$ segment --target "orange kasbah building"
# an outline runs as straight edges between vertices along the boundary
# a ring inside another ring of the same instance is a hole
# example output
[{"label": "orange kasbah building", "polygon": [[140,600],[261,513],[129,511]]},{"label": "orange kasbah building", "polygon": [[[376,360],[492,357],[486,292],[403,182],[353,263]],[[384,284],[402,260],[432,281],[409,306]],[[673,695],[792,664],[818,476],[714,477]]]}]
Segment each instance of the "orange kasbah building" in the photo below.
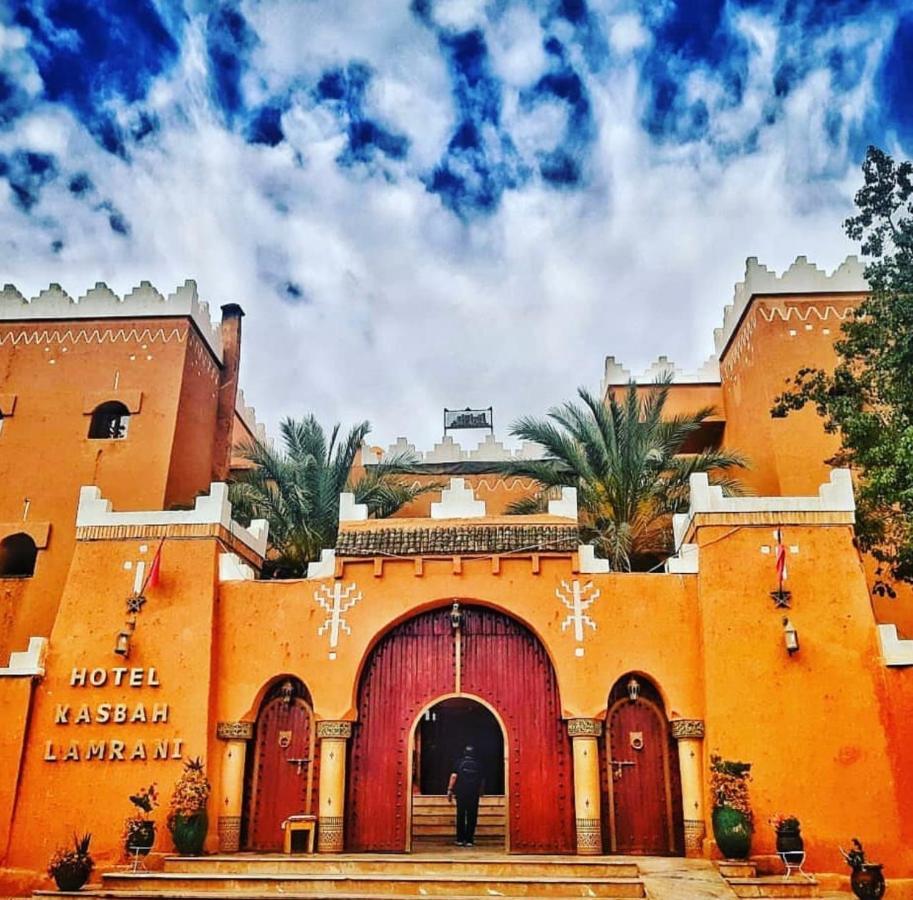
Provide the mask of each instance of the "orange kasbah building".
[{"label": "orange kasbah building", "polygon": [[[747,477],[758,495],[731,499],[695,475],[689,511],[675,520],[677,554],[653,573],[616,573],[578,541],[576,493],[568,488],[538,516],[505,516],[506,502],[532,486],[496,475],[493,465],[513,455],[491,437],[469,452],[447,438],[421,458],[425,473],[449,485],[390,519],[372,520],[350,495],[341,496],[339,542],[299,580],[257,578],[268,546],[265,522],[235,523],[225,487],[233,443],[259,430],[237,393],[242,311],[228,304],[216,330],[191,281],[166,298],[145,283],[121,300],[100,284],[75,303],[57,285],[28,302],[10,285],[0,295],[0,644],[10,663],[0,670],[0,888],[13,891],[38,884],[52,850],[74,831],[90,831],[100,867],[119,862],[129,795],[155,781],[167,799],[185,760],[202,755],[213,787],[207,849],[273,851],[282,844],[281,821],[294,813],[316,817],[318,852],[418,850],[436,846],[450,835],[443,794],[454,757],[468,736],[478,747],[487,781],[479,837],[489,848],[522,854],[654,854],[712,857],[710,754],[751,762],[756,854],[774,852],[770,815],[790,812],[801,819],[810,870],[838,871],[837,846],[856,834],[893,877],[913,877],[913,612],[908,594],[872,600],[867,569],[853,544],[854,501],[851,474],[825,465],[835,446],[811,411],[774,421],[768,411],[785,378],[804,365],[830,365],[840,323],[868,289],[855,259],[828,276],[801,258],[780,277],[751,260],[716,338],[718,356],[693,377],[674,372],[672,409],[719,408],[697,444],[738,446],[754,463]],[[787,550],[789,608],[775,605],[777,532]],[[602,389],[608,393],[631,378],[610,356]],[[171,847],[160,809],[157,850]],[[662,358],[646,378],[673,366]],[[158,584],[146,583],[158,555]]]}]

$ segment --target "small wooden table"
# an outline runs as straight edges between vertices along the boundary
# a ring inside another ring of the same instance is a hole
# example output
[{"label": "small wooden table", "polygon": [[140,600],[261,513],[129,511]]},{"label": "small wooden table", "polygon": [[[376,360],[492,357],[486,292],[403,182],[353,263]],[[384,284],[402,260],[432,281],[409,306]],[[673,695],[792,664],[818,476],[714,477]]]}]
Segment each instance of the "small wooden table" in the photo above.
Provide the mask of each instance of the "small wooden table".
[{"label": "small wooden table", "polygon": [[282,824],[284,835],[283,853],[288,854],[301,851],[293,851],[293,834],[304,832],[306,839],[306,852],[312,854],[314,850],[316,827],[316,817],[312,815],[294,815],[287,818]]}]

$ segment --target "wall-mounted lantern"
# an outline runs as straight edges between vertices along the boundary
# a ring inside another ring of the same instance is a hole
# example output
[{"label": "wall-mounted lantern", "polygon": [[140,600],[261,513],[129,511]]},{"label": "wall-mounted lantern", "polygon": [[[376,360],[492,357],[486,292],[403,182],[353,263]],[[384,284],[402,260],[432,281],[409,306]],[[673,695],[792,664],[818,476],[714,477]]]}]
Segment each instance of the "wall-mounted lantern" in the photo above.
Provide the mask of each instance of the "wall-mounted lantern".
[{"label": "wall-mounted lantern", "polygon": [[450,613],[450,619],[451,625],[454,630],[460,629],[462,621],[463,615],[462,611],[460,609],[459,602],[455,600],[453,603]]},{"label": "wall-mounted lantern", "polygon": [[799,639],[797,630],[788,617],[783,617],[783,626],[784,642],[787,652],[791,656],[799,650]]},{"label": "wall-mounted lantern", "polygon": [[132,630],[126,628],[119,631],[116,636],[116,640],[114,650],[115,654],[121,656],[126,659],[129,655],[130,641]]},{"label": "wall-mounted lantern", "polygon": [[641,686],[637,679],[632,676],[627,683],[626,688],[629,700],[633,703],[639,698]]}]

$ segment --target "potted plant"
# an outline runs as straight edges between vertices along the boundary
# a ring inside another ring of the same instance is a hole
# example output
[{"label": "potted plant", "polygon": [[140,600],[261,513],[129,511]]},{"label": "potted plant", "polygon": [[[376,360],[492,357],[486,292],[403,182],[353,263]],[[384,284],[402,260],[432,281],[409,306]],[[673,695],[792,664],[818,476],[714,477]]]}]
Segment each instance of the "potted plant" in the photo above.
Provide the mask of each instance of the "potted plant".
[{"label": "potted plant", "polygon": [[776,834],[776,849],[779,854],[799,854],[804,852],[804,843],[801,833],[799,819],[793,815],[774,815],[769,821]]},{"label": "potted plant", "polygon": [[185,762],[184,769],[177,782],[171,800],[168,818],[168,825],[176,850],[180,855],[195,856],[202,853],[208,826],[206,806],[212,788],[205,777],[204,764],[199,757]]},{"label": "potted plant", "polygon": [[723,760],[719,755],[711,755],[711,792],[713,800],[712,825],[717,846],[727,859],[748,859],[753,831],[753,818],[748,795],[751,763]]},{"label": "potted plant", "polygon": [[58,848],[50,860],[47,871],[56,883],[59,891],[70,892],[79,891],[86,883],[92,870],[94,863],[89,851],[91,834],[87,833],[80,838],[73,834],[73,845],[72,849]]},{"label": "potted plant", "polygon": [[155,822],[148,817],[159,802],[156,784],[152,784],[129,797],[130,801],[139,811],[126,819],[123,833],[125,852],[127,856],[144,856],[149,853],[155,841]]},{"label": "potted plant", "polygon": [[840,847],[840,851],[851,870],[851,888],[856,897],[862,900],[880,900],[884,895],[886,886],[881,864],[866,862],[864,850],[858,838],[852,838],[853,849],[845,851]]}]

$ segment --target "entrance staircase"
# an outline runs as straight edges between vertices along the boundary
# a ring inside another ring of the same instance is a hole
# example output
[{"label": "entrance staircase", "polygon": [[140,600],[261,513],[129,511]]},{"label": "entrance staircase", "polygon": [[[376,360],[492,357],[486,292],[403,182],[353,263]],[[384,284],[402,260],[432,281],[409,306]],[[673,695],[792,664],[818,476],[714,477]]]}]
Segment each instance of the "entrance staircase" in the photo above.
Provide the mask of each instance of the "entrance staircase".
[{"label": "entrance staircase", "polygon": [[[115,900],[227,900],[315,900],[322,897],[337,900],[411,900],[427,897],[467,900],[471,898],[514,897],[534,898],[579,897],[619,900],[647,896],[634,861],[608,857],[575,858],[496,855],[454,848],[452,853],[398,855],[279,855],[259,856],[242,854],[193,858],[165,857],[163,871],[116,871],[103,873],[101,885],[84,889],[80,895]],[[56,892],[36,892],[45,896],[54,896]]]},{"label": "entrance staircase", "polygon": [[[415,794],[413,798],[412,825],[412,851],[435,850],[455,842],[455,805],[448,802],[446,795],[427,795]],[[474,844],[479,848],[493,851],[504,850],[506,829],[506,797],[493,795],[481,797]]]}]

